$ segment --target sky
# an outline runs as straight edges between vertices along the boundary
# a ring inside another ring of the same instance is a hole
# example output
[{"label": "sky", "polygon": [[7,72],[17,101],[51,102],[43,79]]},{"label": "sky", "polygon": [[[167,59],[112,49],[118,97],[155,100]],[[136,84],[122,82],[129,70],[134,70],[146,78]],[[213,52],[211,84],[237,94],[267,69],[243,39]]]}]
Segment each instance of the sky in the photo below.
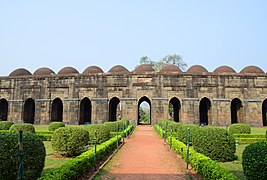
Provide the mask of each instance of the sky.
[{"label": "sky", "polygon": [[48,67],[56,73],[61,69],[68,66],[74,67],[81,73],[89,66],[95,65],[100,67],[106,72],[116,65],[122,65],[131,71],[139,64],[140,57],[147,56],[156,61],[170,54],[179,54],[188,65],[186,69],[193,65],[202,65],[210,72],[222,65],[229,65],[238,72],[247,66],[252,65],[258,66],[266,72],[267,68],[267,0],[261,0],[186,0],[111,0],[99,0],[95,1],[87,0],[10,0],[8,1],[0,1],[0,76],[7,76],[14,70],[18,68],[25,68],[32,73],[39,68]]}]

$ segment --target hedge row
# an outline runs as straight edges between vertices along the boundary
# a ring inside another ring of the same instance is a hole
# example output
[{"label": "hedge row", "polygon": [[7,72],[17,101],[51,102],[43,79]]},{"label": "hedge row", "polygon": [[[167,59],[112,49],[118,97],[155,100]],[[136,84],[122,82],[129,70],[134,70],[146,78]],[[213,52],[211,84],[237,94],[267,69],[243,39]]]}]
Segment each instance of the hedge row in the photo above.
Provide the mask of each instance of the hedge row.
[{"label": "hedge row", "polygon": [[229,132],[232,134],[251,134],[251,129],[249,124],[239,123],[234,123],[236,124],[231,124],[230,129],[229,127]]},{"label": "hedge row", "polygon": [[[50,172],[39,179],[44,180],[52,180],[56,179],[67,180],[77,179],[80,175],[85,173],[91,170],[89,169],[94,167],[94,149],[91,149],[64,164],[61,167]],[[97,163],[98,163],[110,153],[116,149],[117,147],[117,138],[115,137],[97,146]],[[122,136],[119,136],[119,141],[121,141]]]},{"label": "hedge row", "polygon": [[48,131],[36,131],[36,135],[43,141],[51,141],[53,133],[54,132]]},{"label": "hedge row", "polygon": [[263,134],[233,134],[234,138],[265,138],[265,135]]},{"label": "hedge row", "polygon": [[12,132],[19,132],[21,130],[24,132],[28,132],[35,133],[35,129],[33,125],[29,123],[20,123],[18,124],[13,124],[10,128],[9,130]]},{"label": "hedge row", "polygon": [[11,121],[0,121],[0,130],[9,130],[10,128],[14,123]]},{"label": "hedge row", "polygon": [[123,130],[124,129],[129,126],[130,123],[128,119],[124,118],[122,119],[117,121],[109,122],[105,122],[104,124],[110,131],[111,132],[116,132],[116,129],[118,125],[118,132],[122,132]]},{"label": "hedge row", "polygon": [[267,139],[265,138],[235,138],[235,139],[238,145],[239,144],[251,144],[259,142],[267,142]]},{"label": "hedge row", "polygon": [[97,133],[96,136],[96,140],[97,144],[103,143],[103,142],[107,141],[110,137],[110,132],[108,127],[103,124],[89,124],[91,125],[86,125],[85,128],[89,133],[90,141],[90,143],[94,143],[95,137],[95,132]]}]

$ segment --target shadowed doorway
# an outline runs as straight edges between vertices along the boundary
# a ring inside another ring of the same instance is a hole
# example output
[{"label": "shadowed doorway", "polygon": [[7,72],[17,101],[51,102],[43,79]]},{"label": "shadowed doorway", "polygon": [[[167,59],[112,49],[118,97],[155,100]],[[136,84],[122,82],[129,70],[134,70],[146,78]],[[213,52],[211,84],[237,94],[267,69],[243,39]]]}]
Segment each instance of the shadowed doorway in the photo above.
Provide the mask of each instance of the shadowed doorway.
[{"label": "shadowed doorway", "polygon": [[209,118],[211,117],[209,117],[211,113],[210,114],[211,102],[208,98],[205,97],[201,99],[199,107],[200,123],[200,125],[208,125],[209,123]]},{"label": "shadowed doorway", "polygon": [[151,124],[151,104],[150,100],[146,97],[145,96],[141,98],[140,99],[138,103],[138,120],[137,124],[140,125],[146,125]]},{"label": "shadowed doorway", "polygon": [[8,112],[8,103],[6,99],[2,98],[0,101],[0,120],[6,121],[7,120]]},{"label": "shadowed doorway", "polygon": [[80,115],[79,124],[91,124],[91,108],[92,110],[91,101],[90,102],[89,98],[86,97],[84,98],[83,98],[80,104]]},{"label": "shadowed doorway", "polygon": [[114,97],[110,100],[109,105],[109,121],[118,121],[116,120],[121,118],[121,109],[120,100],[116,97]]},{"label": "shadowed doorway", "polygon": [[267,99],[265,99],[262,104],[262,116],[263,126],[267,126]]},{"label": "shadowed doorway", "polygon": [[231,124],[235,123],[239,123],[242,122],[243,108],[241,100],[237,98],[236,98],[232,100],[231,105]]},{"label": "shadowed doorway", "polygon": [[53,100],[52,105],[51,120],[51,122],[59,121],[62,122],[63,118],[63,104],[61,99],[59,98],[57,98]]},{"label": "shadowed doorway", "polygon": [[170,115],[173,119],[173,121],[178,122],[179,122],[180,118],[180,109],[181,107],[179,99],[175,97],[174,97],[170,100],[169,105],[169,113]]},{"label": "shadowed doorway", "polygon": [[24,106],[23,122],[28,123],[34,124],[35,112],[35,103],[33,99],[31,98],[30,98],[26,100]]}]

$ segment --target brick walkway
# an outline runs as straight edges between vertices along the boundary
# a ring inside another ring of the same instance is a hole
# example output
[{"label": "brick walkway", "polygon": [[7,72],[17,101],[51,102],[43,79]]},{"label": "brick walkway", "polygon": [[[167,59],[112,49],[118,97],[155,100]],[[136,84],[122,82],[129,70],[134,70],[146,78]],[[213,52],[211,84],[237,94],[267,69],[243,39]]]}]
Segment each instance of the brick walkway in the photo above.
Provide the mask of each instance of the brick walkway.
[{"label": "brick walkway", "polygon": [[137,126],[135,131],[129,139],[125,139],[125,144],[105,167],[101,176],[100,179],[124,179],[126,180],[151,179],[155,180],[160,179],[200,179],[202,178],[193,171],[186,175],[185,172],[185,162],[169,149],[169,145],[166,143],[165,145],[161,138],[151,126]]}]

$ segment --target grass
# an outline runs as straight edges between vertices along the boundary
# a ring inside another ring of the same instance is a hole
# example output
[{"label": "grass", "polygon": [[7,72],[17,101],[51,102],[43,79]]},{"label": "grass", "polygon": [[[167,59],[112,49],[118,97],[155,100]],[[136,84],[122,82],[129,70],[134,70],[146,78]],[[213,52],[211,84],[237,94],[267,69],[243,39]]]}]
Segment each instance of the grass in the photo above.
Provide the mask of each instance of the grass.
[{"label": "grass", "polygon": [[238,159],[237,160],[232,162],[228,162],[220,163],[223,167],[231,172],[236,176],[237,176],[238,179],[242,180],[246,180],[246,178],[244,174],[243,175],[242,162],[242,154],[244,150],[247,145],[247,144],[243,145],[238,145],[236,148],[236,153],[235,153],[238,157]]},{"label": "grass", "polygon": [[48,125],[34,125],[36,131],[48,131]]},{"label": "grass", "polygon": [[56,157],[50,155],[56,155],[56,153],[52,148],[52,146],[51,141],[43,141],[44,144],[46,149],[46,152],[45,165],[41,176],[45,175],[47,172],[52,171],[52,170],[60,167],[65,163],[71,159],[72,158]]},{"label": "grass", "polygon": [[251,127],[251,134],[265,134],[267,130],[267,127]]}]

